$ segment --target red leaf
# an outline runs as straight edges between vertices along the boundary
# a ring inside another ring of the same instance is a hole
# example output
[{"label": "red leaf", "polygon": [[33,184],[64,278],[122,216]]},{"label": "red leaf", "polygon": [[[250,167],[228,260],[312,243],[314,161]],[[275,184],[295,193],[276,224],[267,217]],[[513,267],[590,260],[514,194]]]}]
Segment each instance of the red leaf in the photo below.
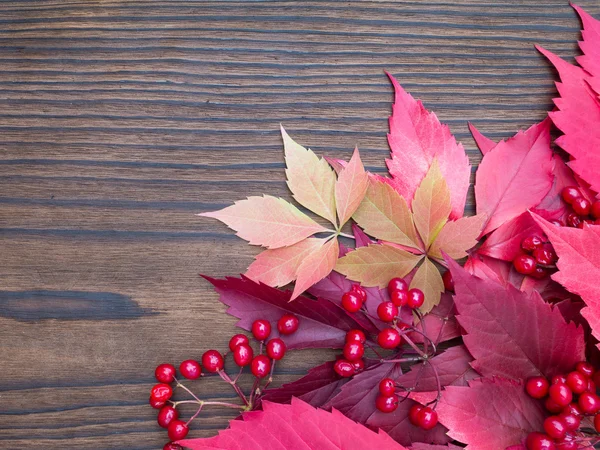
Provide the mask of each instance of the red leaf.
[{"label": "red leaf", "polygon": [[177,443],[193,450],[204,449],[239,450],[245,449],[262,450],[287,449],[308,450],[312,449],[327,450],[355,448],[359,449],[376,448],[382,450],[405,450],[405,448],[392,440],[388,435],[382,432],[377,433],[349,419],[336,410],[331,413],[315,408],[300,400],[294,399],[290,405],[264,402],[262,411],[254,411],[242,414],[243,420],[234,420],[230,422],[230,427],[211,438],[189,439]]},{"label": "red leaf", "polygon": [[469,161],[461,144],[457,143],[446,125],[441,124],[435,114],[426,110],[422,103],[409,95],[389,73],[388,75],[395,89],[395,97],[392,114],[389,120],[390,131],[388,135],[388,140],[391,150],[391,158],[386,161],[392,179],[387,181],[410,203],[418,187],[428,171],[433,160],[437,159],[442,173],[451,192],[452,220],[462,217],[469,185],[470,169]]},{"label": "red leaf", "polygon": [[[578,186],[579,182],[574,178],[572,170],[568,167],[559,155],[554,155],[553,160],[553,171],[554,179],[552,187],[548,193],[540,203],[532,210],[548,220],[565,220],[566,216],[571,210],[566,203],[562,200],[561,193],[564,187],[569,186]],[[587,196],[587,189],[583,188],[582,191],[585,196]]]},{"label": "red leaf", "polygon": [[526,237],[533,234],[543,237],[543,231],[527,211],[517,217],[505,223],[490,234],[481,246],[477,251],[480,254],[499,259],[512,262],[516,256],[522,253],[521,246],[521,241]]},{"label": "red leaf", "polygon": [[548,192],[552,185],[552,151],[550,147],[550,121],[546,120],[533,126],[524,132],[519,132],[512,138],[506,141],[502,141],[485,155],[477,171],[475,189],[477,214],[487,214],[487,221],[483,230],[482,235],[486,234],[538,204]]},{"label": "red leaf", "polygon": [[582,32],[583,40],[579,42],[579,46],[584,55],[578,56],[576,58],[577,62],[588,72],[594,76],[600,77],[600,21],[595,19],[581,8],[577,5],[573,4],[572,5],[579,15],[583,24],[583,28]]},{"label": "red leaf", "polygon": [[370,244],[374,243],[364,232],[360,227],[353,223],[352,226],[352,231],[355,238],[355,242],[356,248],[367,246]]},{"label": "red leaf", "polygon": [[463,447],[459,447],[455,445],[451,444],[445,445],[434,445],[422,443],[415,443],[411,446],[411,450],[445,450],[443,449],[450,450],[463,450]]},{"label": "red leaf", "polygon": [[[542,430],[545,413],[541,402],[528,396],[522,384],[518,382],[499,378],[489,379],[470,380],[469,386],[451,386],[446,388],[436,409],[440,422],[447,427],[449,436],[467,445],[467,450],[498,450],[521,442],[529,432]],[[421,402],[428,401],[431,396],[427,393],[416,393],[411,396]]]},{"label": "red leaf", "polygon": [[469,123],[469,128],[473,137],[481,152],[484,156],[498,144],[496,142],[488,138],[478,131],[476,127],[471,123]]},{"label": "red leaf", "polygon": [[571,323],[567,324],[560,313],[542,300],[537,292],[529,293],[520,292],[511,285],[505,287],[492,281],[481,279],[469,274],[454,261],[447,259],[455,284],[455,302],[458,314],[456,318],[466,333],[463,337],[464,343],[475,359],[472,365],[478,372],[485,376],[500,376],[518,379],[524,379],[530,376],[541,375],[548,377],[570,371],[577,362],[585,359],[585,344],[582,329]]},{"label": "red leaf", "polygon": [[[426,334],[439,342],[445,342],[455,338],[461,336],[461,331],[456,319],[454,303],[451,293],[443,293],[441,297],[440,303],[433,308],[416,326],[418,329],[423,330],[423,323],[425,326]],[[409,337],[415,342],[419,343],[423,342],[423,338],[418,332],[412,332]]]}]

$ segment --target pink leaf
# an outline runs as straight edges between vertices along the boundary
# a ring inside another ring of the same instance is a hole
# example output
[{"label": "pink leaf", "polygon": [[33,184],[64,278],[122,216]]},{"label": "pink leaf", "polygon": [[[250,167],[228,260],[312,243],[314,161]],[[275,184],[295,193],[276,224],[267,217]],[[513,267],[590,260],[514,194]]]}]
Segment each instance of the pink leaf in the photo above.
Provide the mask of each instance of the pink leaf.
[{"label": "pink leaf", "polygon": [[353,223],[352,226],[352,231],[355,238],[355,242],[356,248],[358,248],[366,246],[370,244],[374,243],[364,232],[359,226]]},{"label": "pink leaf", "polygon": [[335,185],[335,196],[337,212],[340,224],[340,227],[347,222],[357,209],[365,194],[368,186],[369,180],[362,163],[357,149],[356,148],[348,165],[340,172]]},{"label": "pink leaf", "polygon": [[473,137],[481,152],[484,156],[498,144],[496,142],[486,137],[481,133],[477,129],[472,123],[469,123],[469,128]]},{"label": "pink leaf", "polygon": [[480,254],[499,259],[512,262],[521,252],[521,243],[524,238],[533,234],[543,237],[543,232],[528,212],[526,212],[505,223],[490,234],[481,246],[477,251]]},{"label": "pink leaf", "polygon": [[452,260],[447,259],[455,284],[455,302],[458,314],[456,318],[466,333],[463,337],[464,344],[476,360],[471,365],[484,376],[500,376],[517,379],[524,379],[530,376],[542,375],[548,377],[571,370],[577,362],[585,359],[585,343],[582,329],[571,323],[566,323],[559,311],[552,309],[550,305],[544,302],[537,292],[527,293],[519,291],[511,285],[505,287],[492,281],[481,279],[471,275]]},{"label": "pink leaf", "polygon": [[[574,178],[572,170],[568,167],[559,155],[554,155],[553,160],[553,171],[554,179],[552,187],[544,198],[533,210],[535,212],[548,220],[565,220],[567,214],[571,212],[571,208],[562,200],[561,193],[564,187],[571,186],[579,186],[578,181]],[[587,196],[587,189],[581,189],[584,195]]]},{"label": "pink leaf", "polygon": [[583,40],[579,42],[579,46],[584,55],[578,56],[576,58],[577,62],[588,72],[595,77],[600,77],[600,22],[594,18],[577,5],[572,4],[573,8],[576,10],[580,17],[584,28],[582,32]]},{"label": "pink leaf", "polygon": [[307,255],[301,263],[297,271],[297,279],[290,301],[295,299],[307,289],[327,276],[334,268],[338,259],[339,253],[339,245],[336,237],[328,241],[315,251]]},{"label": "pink leaf", "polygon": [[[425,330],[427,335],[441,343],[455,338],[461,336],[461,331],[456,319],[454,303],[451,293],[443,293],[441,297],[440,303],[436,306],[427,314],[423,318],[419,323],[415,325],[421,331]],[[422,343],[424,338],[418,332],[412,332],[409,337],[415,342]]]},{"label": "pink leaf", "polygon": [[421,443],[415,443],[409,448],[412,450],[463,450],[463,447],[460,447],[452,444],[444,445],[436,445]]},{"label": "pink leaf", "polygon": [[299,399],[293,399],[291,405],[285,405],[267,402],[263,402],[263,411],[259,412],[255,411],[242,414],[243,420],[234,420],[230,422],[230,427],[211,438],[188,439],[177,443],[193,450],[203,449],[240,450],[244,449],[263,450],[287,449],[308,450],[315,449],[324,450],[359,449],[376,448],[382,450],[406,450],[403,446],[395,442],[386,434],[382,432],[377,433],[349,419],[336,410],[330,413],[320,409],[316,409]]},{"label": "pink leaf", "polygon": [[[450,437],[467,445],[466,450],[498,450],[521,442],[529,432],[542,430],[543,421],[546,415],[541,402],[528,396],[522,384],[518,382],[499,378],[489,379],[470,380],[469,386],[451,386],[446,388],[436,409],[440,422],[449,429],[448,433]],[[419,401],[425,401],[429,399],[428,393],[416,393],[410,396]]]},{"label": "pink leaf", "polygon": [[423,105],[404,90],[392,76],[388,74],[395,90],[395,97],[392,114],[389,120],[390,131],[388,135],[388,140],[391,150],[391,158],[386,161],[392,179],[388,182],[410,203],[418,187],[428,171],[434,159],[438,160],[443,175],[451,193],[451,219],[462,217],[470,178],[470,165],[462,145],[457,143],[446,125],[441,124],[435,114],[427,111]]},{"label": "pink leaf", "polygon": [[550,121],[546,120],[533,126],[524,132],[519,132],[512,138],[506,141],[502,141],[485,155],[477,171],[475,190],[477,214],[487,214],[487,222],[483,230],[482,235],[490,232],[529,209],[537,205],[549,191],[552,185],[552,151],[550,147]]}]

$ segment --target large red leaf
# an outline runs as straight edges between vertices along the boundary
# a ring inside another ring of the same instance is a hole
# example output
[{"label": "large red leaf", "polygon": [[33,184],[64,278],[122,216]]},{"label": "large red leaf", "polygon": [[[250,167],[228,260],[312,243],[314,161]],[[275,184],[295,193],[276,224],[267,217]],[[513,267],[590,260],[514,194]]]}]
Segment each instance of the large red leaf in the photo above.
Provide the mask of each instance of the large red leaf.
[{"label": "large red leaf", "polygon": [[490,234],[481,246],[477,251],[480,254],[499,259],[512,262],[516,256],[522,253],[521,246],[521,241],[526,237],[530,235],[535,234],[541,237],[543,233],[541,229],[528,212],[526,212],[505,223]]},{"label": "large red leaf", "polygon": [[[519,382],[499,378],[489,379],[470,380],[469,386],[451,386],[446,388],[436,409],[440,422],[449,429],[448,433],[450,437],[467,445],[467,450],[498,450],[521,442],[529,432],[542,430],[545,413],[541,402],[528,396],[523,385]],[[410,396],[423,403],[432,399],[430,393],[415,393]]]},{"label": "large red leaf", "polygon": [[577,62],[588,72],[595,77],[600,77],[600,22],[587,13],[580,7],[574,4],[572,5],[579,15],[583,24],[583,28],[582,32],[583,40],[579,42],[579,46],[584,55],[578,56],[576,58]]},{"label": "large red leaf", "polygon": [[204,449],[239,450],[247,449],[260,450],[331,450],[376,448],[380,450],[406,450],[383,432],[377,433],[349,419],[338,411],[328,412],[313,407],[295,398],[290,405],[285,405],[267,402],[263,402],[263,411],[254,411],[242,414],[243,420],[234,420],[230,422],[230,427],[211,438],[190,439],[177,442],[191,450]]},{"label": "large red leaf", "polygon": [[410,204],[416,191],[428,171],[434,158],[438,161],[442,173],[450,191],[452,208],[451,219],[457,219],[463,215],[467,191],[469,186],[470,168],[469,162],[463,147],[455,139],[446,125],[441,124],[435,114],[427,110],[420,101],[409,95],[389,73],[388,75],[395,89],[395,96],[392,114],[389,120],[390,131],[388,135],[388,140],[391,150],[391,158],[386,161],[392,179],[387,180]]},{"label": "large red leaf", "polygon": [[464,343],[475,359],[472,366],[484,376],[501,376],[509,378],[522,379],[536,375],[550,376],[570,371],[578,361],[585,359],[585,343],[582,329],[571,323],[566,323],[560,312],[544,302],[537,292],[527,293],[519,291],[511,285],[503,286],[497,283],[471,275],[452,260],[447,259],[455,284],[455,302],[458,314],[456,318],[466,333],[463,337]]},{"label": "large red leaf", "polygon": [[487,221],[481,234],[486,234],[538,204],[548,192],[552,185],[552,151],[550,147],[550,120],[545,120],[505,141],[501,141],[491,150],[485,154],[477,171],[475,189],[477,213],[487,215]]}]

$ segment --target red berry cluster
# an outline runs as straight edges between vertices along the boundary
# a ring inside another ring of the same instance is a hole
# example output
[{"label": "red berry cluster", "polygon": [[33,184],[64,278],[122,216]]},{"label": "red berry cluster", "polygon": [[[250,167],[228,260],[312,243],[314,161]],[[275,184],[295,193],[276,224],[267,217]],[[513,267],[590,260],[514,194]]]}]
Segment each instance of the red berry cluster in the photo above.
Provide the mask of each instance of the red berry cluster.
[{"label": "red berry cluster", "polygon": [[555,269],[555,264],[558,259],[553,247],[546,239],[536,234],[532,234],[524,238],[521,242],[521,249],[524,251],[513,260],[513,264],[517,272],[539,279],[546,277],[552,269]]},{"label": "red berry cluster", "polygon": [[[189,425],[201,411],[203,407],[209,405],[220,406],[242,410],[250,410],[261,392],[260,385],[262,379],[273,372],[274,362],[282,359],[287,351],[283,339],[275,338],[266,341],[271,334],[271,324],[268,320],[260,319],[253,322],[251,331],[253,336],[259,343],[259,354],[255,355],[248,336],[241,334],[234,335],[229,342],[229,349],[235,363],[241,370],[233,380],[224,370],[225,355],[214,349],[208,350],[202,355],[201,363],[191,359],[183,361],[179,367],[180,375],[187,379],[195,380],[203,376],[202,369],[206,372],[216,374],[232,386],[245,405],[213,401],[202,401],[176,378],[176,368],[170,364],[160,364],[155,371],[155,378],[160,382],[151,389],[149,405],[159,410],[157,418],[159,426],[166,428],[171,441],[183,440],[189,432]],[[297,331],[299,324],[299,318],[292,314],[286,314],[277,321],[277,329],[280,335],[290,335]],[[249,397],[245,395],[237,384],[238,379],[247,365],[255,378],[255,384]],[[197,412],[186,422],[179,420],[178,404],[193,403],[199,406]],[[174,391],[171,383],[175,383],[175,388],[181,388],[192,396],[193,400],[171,401]],[[178,450],[183,448],[173,442],[168,442],[162,450]],[[272,381],[270,377],[263,389]]]},{"label": "red berry cluster", "polygon": [[557,375],[549,381],[544,377],[540,376],[528,378],[525,387],[527,394],[536,399],[545,399],[545,407],[552,415],[544,420],[544,433],[534,432],[529,434],[526,440],[526,446],[528,450],[573,450],[585,446],[589,446],[589,438],[582,437],[577,434],[584,416],[594,416],[594,428],[600,433],[600,398],[596,393],[596,384],[600,382],[600,371],[595,371],[592,365],[587,362],[578,362],[575,370],[565,375]]},{"label": "red berry cluster", "polygon": [[584,197],[580,189],[574,186],[567,186],[562,190],[561,195],[563,200],[570,205],[573,211],[566,216],[566,225],[572,227],[582,228],[584,223],[591,223],[600,224],[600,201],[596,201],[592,203]]},{"label": "red berry cluster", "polygon": [[343,358],[337,359],[334,365],[334,371],[339,375],[343,377],[351,377],[354,375],[363,371],[365,366],[363,358],[364,352],[364,345],[366,341],[366,336],[361,330],[353,329],[346,333],[345,345],[343,349]]}]

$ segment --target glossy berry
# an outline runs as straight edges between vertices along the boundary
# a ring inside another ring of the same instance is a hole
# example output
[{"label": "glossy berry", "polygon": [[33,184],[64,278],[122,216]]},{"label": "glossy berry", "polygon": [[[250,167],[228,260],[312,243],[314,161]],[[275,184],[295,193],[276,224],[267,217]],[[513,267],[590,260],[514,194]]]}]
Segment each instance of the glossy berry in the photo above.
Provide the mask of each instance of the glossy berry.
[{"label": "glossy berry", "polygon": [[184,360],[180,365],[179,370],[182,376],[193,381],[201,376],[201,366],[197,361],[193,360]]},{"label": "glossy berry", "polygon": [[177,420],[179,415],[177,410],[171,406],[164,406],[159,412],[157,417],[157,421],[159,425],[163,428],[168,428],[169,424],[174,420]]},{"label": "glossy berry", "polygon": [[236,334],[230,339],[229,344],[229,348],[231,351],[235,351],[234,350],[237,345],[244,344],[249,344],[249,340],[247,336],[243,334]]},{"label": "glossy berry", "polygon": [[364,333],[360,330],[356,329],[352,329],[346,333],[345,343],[355,342],[363,344],[366,342],[366,337]]},{"label": "glossy berry", "polygon": [[266,346],[266,350],[267,354],[271,359],[276,360],[280,360],[284,357],[286,350],[286,345],[282,340],[278,338],[274,338],[269,341]]},{"label": "glossy berry", "polygon": [[262,341],[266,340],[269,336],[271,332],[271,326],[269,322],[263,319],[258,319],[253,322],[251,330],[253,335],[257,340]]},{"label": "glossy berry", "polygon": [[404,290],[400,290],[402,291],[393,291],[390,295],[391,302],[396,306],[399,307],[404,306],[407,304],[408,300],[408,291]]},{"label": "glossy berry", "polygon": [[233,354],[233,358],[235,363],[240,367],[244,367],[248,365],[252,360],[254,355],[252,347],[247,344],[240,344],[234,349]]},{"label": "glossy berry", "polygon": [[568,186],[562,189],[561,195],[563,199],[566,203],[571,204],[575,201],[575,199],[583,197],[580,191],[577,187],[573,186]]},{"label": "glossy berry", "polygon": [[553,247],[549,244],[544,244],[543,246],[534,250],[533,255],[536,260],[538,264],[547,265],[545,266],[551,265],[555,263],[557,259]]},{"label": "glossy berry", "polygon": [[176,370],[174,366],[170,364],[161,364],[156,367],[155,372],[155,377],[159,382],[168,384],[173,382],[176,374]]},{"label": "glossy berry", "polygon": [[451,273],[449,269],[443,274],[442,278],[445,290],[450,292],[454,292],[454,281]]},{"label": "glossy berry", "polygon": [[168,435],[170,440],[175,441],[183,439],[188,435],[189,429],[185,422],[178,420],[173,420],[168,427]]},{"label": "glossy berry", "polygon": [[589,392],[585,392],[580,395],[578,400],[578,404],[582,411],[586,414],[597,414],[600,410],[600,398],[594,393]]},{"label": "glossy berry", "polygon": [[520,254],[513,260],[513,264],[517,272],[526,275],[532,274],[535,270],[536,266],[536,262],[535,258],[529,255],[525,254]]},{"label": "glossy berry", "polygon": [[428,407],[423,407],[419,412],[417,416],[418,426],[425,430],[429,430],[436,426],[438,422],[438,417],[437,412]]},{"label": "glossy berry", "polygon": [[597,432],[600,432],[600,415],[596,415],[594,418],[594,427]]},{"label": "glossy berry", "polygon": [[527,436],[526,441],[526,446],[527,450],[555,450],[556,448],[554,442],[551,438],[544,434],[535,432],[532,432]]},{"label": "glossy berry", "polygon": [[583,361],[581,361],[576,364],[576,366],[575,370],[581,373],[587,377],[590,378],[592,377],[594,373],[594,369],[592,365],[590,363]]},{"label": "glossy berry", "polygon": [[579,417],[583,416],[583,412],[577,403],[573,402],[566,406],[563,410],[561,414],[565,415],[570,414],[568,415],[573,415],[577,417]]},{"label": "glossy berry", "polygon": [[575,450],[579,449],[579,447],[578,443],[569,436],[566,436],[568,437],[562,439],[555,442],[557,450]]},{"label": "glossy berry", "polygon": [[214,350],[207,350],[202,356],[202,364],[206,371],[213,373],[223,369],[224,363],[223,357],[218,351]]},{"label": "glossy berry", "polygon": [[351,288],[351,291],[357,294],[360,298],[363,303],[367,300],[367,293],[365,289],[358,284],[353,284]]},{"label": "glossy berry", "polygon": [[596,392],[596,385],[593,379],[589,378],[591,379],[588,379],[588,383],[587,388],[586,390],[590,392]]},{"label": "glossy berry", "polygon": [[183,450],[183,446],[182,448],[180,445],[173,442],[170,442],[164,445],[163,450]]},{"label": "glossy berry", "polygon": [[385,322],[389,322],[393,321],[398,314],[398,309],[396,305],[390,301],[386,302],[383,302],[378,305],[377,310],[377,314],[380,319]]},{"label": "glossy berry", "polygon": [[156,409],[160,409],[164,406],[165,406],[166,401],[158,400],[154,398],[151,396],[149,399],[149,403],[152,408]]},{"label": "glossy berry", "polygon": [[535,377],[531,377],[527,379],[525,387],[526,391],[531,398],[542,399],[548,394],[548,390],[550,385],[548,381],[545,377],[537,376]]},{"label": "glossy berry", "polygon": [[346,311],[354,313],[360,310],[362,306],[363,302],[362,302],[360,297],[355,293],[350,291],[343,294],[342,299],[342,306]]},{"label": "glossy berry", "polygon": [[298,317],[292,314],[286,314],[279,319],[277,326],[279,333],[283,335],[288,335],[292,334],[297,331],[299,325],[299,321]]},{"label": "glossy berry", "polygon": [[548,271],[544,267],[537,265],[533,273],[532,273],[528,275],[536,279],[542,279],[544,278],[548,275]]},{"label": "glossy berry", "polygon": [[590,212],[591,216],[595,219],[600,219],[600,201],[595,201],[591,206],[591,210]]},{"label": "glossy berry", "polygon": [[536,249],[542,246],[543,242],[543,240],[540,236],[536,235],[532,235],[525,237],[521,242],[521,248],[526,252],[530,253],[534,251]]},{"label": "glossy berry", "polygon": [[549,392],[549,397],[557,404],[563,407],[567,406],[571,402],[573,397],[571,391],[567,385],[562,383],[558,384],[550,385]]},{"label": "glossy berry", "polygon": [[386,396],[390,396],[395,393],[395,384],[393,379],[389,378],[384,378],[380,381],[379,386],[379,391],[381,395]]},{"label": "glossy berry", "polygon": [[562,375],[555,375],[551,380],[551,384],[566,384],[566,376]]},{"label": "glossy berry", "polygon": [[566,222],[567,226],[575,228],[577,228],[581,225],[582,221],[581,217],[579,216],[575,213],[569,213],[566,218]]},{"label": "glossy berry", "polygon": [[364,360],[362,359],[357,360],[352,362],[351,363],[354,369],[354,373],[356,374],[361,372],[364,370],[365,366]]},{"label": "glossy berry", "polygon": [[151,398],[152,398],[159,402],[165,402],[170,399],[173,393],[173,390],[170,385],[163,383],[159,383],[152,387],[151,392]]},{"label": "glossy berry", "polygon": [[376,406],[379,411],[386,413],[390,413],[397,409],[399,402],[398,396],[394,394],[390,396],[385,396],[380,394],[376,399]]},{"label": "glossy berry", "polygon": [[567,429],[563,420],[562,416],[551,416],[546,418],[543,425],[545,431],[548,436],[554,439],[560,439],[564,438],[567,432]]},{"label": "glossy berry", "polygon": [[564,408],[564,406],[562,406],[556,403],[552,398],[548,397],[545,402],[545,407],[547,411],[554,414],[558,414],[562,412]]},{"label": "glossy berry", "polygon": [[252,360],[251,365],[251,371],[254,376],[258,378],[263,378],[268,375],[271,369],[271,360],[267,356],[263,355],[258,355]]},{"label": "glossy berry", "polygon": [[413,309],[420,308],[424,304],[425,298],[424,293],[419,289],[414,288],[408,291],[408,297],[407,306]]},{"label": "glossy berry", "polygon": [[353,364],[346,360],[342,359],[338,359],[334,364],[334,371],[340,376],[346,378],[350,377],[354,375],[354,369]]},{"label": "glossy berry", "polygon": [[379,332],[377,339],[379,346],[385,349],[392,349],[398,347],[401,343],[401,337],[400,333],[396,330],[391,328],[386,328]]},{"label": "glossy berry", "polygon": [[348,343],[344,345],[343,352],[344,358],[349,361],[352,362],[356,361],[362,358],[364,354],[364,347],[362,344],[353,342],[355,343]]},{"label": "glossy berry", "polygon": [[566,384],[571,390],[574,394],[580,394],[586,391],[588,387],[588,381],[589,381],[587,377],[581,373],[577,371],[573,371],[567,375],[566,380]]},{"label": "glossy berry", "polygon": [[423,409],[423,406],[419,404],[415,404],[409,409],[408,416],[409,420],[413,425],[418,426],[419,426],[418,417],[419,412]]},{"label": "glossy berry", "polygon": [[590,214],[591,210],[591,202],[586,199],[582,197],[575,199],[572,204],[573,209],[575,213],[581,216],[587,216]]},{"label": "glossy berry", "polygon": [[576,415],[563,411],[560,415],[561,418],[564,424],[567,431],[575,431],[579,428],[581,421],[580,417]]},{"label": "glossy berry", "polygon": [[408,284],[404,279],[400,278],[393,278],[389,281],[388,286],[388,292],[390,295],[395,291],[408,291]]}]

